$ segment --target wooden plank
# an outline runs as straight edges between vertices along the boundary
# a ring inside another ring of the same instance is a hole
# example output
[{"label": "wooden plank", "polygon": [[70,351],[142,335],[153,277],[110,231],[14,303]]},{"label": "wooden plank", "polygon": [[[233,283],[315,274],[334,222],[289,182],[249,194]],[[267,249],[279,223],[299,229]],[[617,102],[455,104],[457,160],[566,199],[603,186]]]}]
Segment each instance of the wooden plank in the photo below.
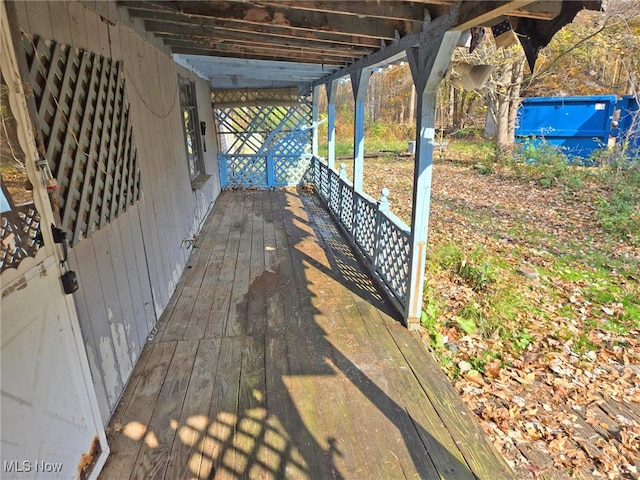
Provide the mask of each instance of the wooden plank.
[{"label": "wooden plank", "polygon": [[69,17],[69,21],[70,33],[72,41],[72,45],[77,48],[86,49],[87,47],[87,33],[86,24],[84,20],[84,7],[77,2],[61,2],[67,4],[67,8]]},{"label": "wooden plank", "polygon": [[146,342],[147,334],[146,330],[138,331],[140,322],[137,317],[141,315],[144,322],[144,310],[139,302],[140,296],[139,282],[137,278],[130,278],[128,266],[126,260],[126,255],[122,240],[122,231],[120,227],[123,222],[115,224],[108,224],[104,230],[107,238],[104,247],[110,256],[113,272],[122,325],[126,334],[129,356],[133,366]]},{"label": "wooden plank", "polygon": [[171,459],[164,475],[166,479],[194,478],[200,470],[203,461],[208,462],[209,458],[203,458],[202,447],[206,441],[207,431],[212,421],[208,416],[215,383],[217,379],[215,373],[220,349],[221,339],[200,340],[181,413],[178,422],[176,439],[173,444],[169,457]]},{"label": "wooden plank", "polygon": [[[268,415],[267,422],[267,431],[264,437],[264,443],[271,446],[267,451],[264,463],[273,473],[273,478],[292,478],[301,479],[310,478],[312,474],[309,470],[309,456],[307,452],[316,441],[296,414],[297,408],[284,383],[284,379],[289,377],[290,373],[288,366],[288,349],[286,340],[281,335],[268,331],[266,338],[265,358],[266,380],[266,399]],[[306,458],[301,453],[305,452]]]},{"label": "wooden plank", "polygon": [[136,460],[141,447],[147,440],[152,442],[156,434],[151,428],[150,423],[156,402],[160,394],[176,348],[176,342],[165,342],[149,346],[150,353],[146,365],[138,367],[143,372],[134,374],[134,378],[140,375],[132,394],[125,394],[124,398],[131,396],[123,414],[118,417],[120,422],[111,424],[116,428],[109,442],[111,453],[101,473],[103,478],[130,478],[133,470],[136,466]]},{"label": "wooden plank", "polygon": [[248,293],[247,332],[248,335],[264,335],[266,330],[266,288],[264,238],[264,220],[262,216],[263,206],[262,202],[263,200],[262,192],[255,191],[250,194],[253,200],[253,209],[251,213],[252,229],[252,233],[250,253],[250,271]]},{"label": "wooden plank", "polygon": [[[319,325],[327,334],[327,340],[332,347],[328,353],[340,375],[344,376],[346,381],[342,385],[349,416],[353,419],[353,435],[357,438],[366,438],[361,447],[367,458],[376,458],[376,467],[381,478],[389,478],[400,470],[407,478],[415,474],[407,467],[413,465],[420,478],[433,478],[437,473],[422,444],[413,423],[402,406],[393,399],[391,389],[392,375],[385,371],[380,360],[380,353],[375,351],[362,322],[360,314],[351,301],[348,280],[344,279],[338,267],[341,263],[327,259],[329,265],[325,272],[318,268],[306,268],[305,276],[314,291],[322,291],[329,300],[319,306],[320,312],[314,316]],[[325,247],[321,234],[326,233],[315,224],[315,216],[309,215],[309,221],[317,233],[316,242],[305,244],[303,252],[311,258],[320,258],[325,255]],[[340,239],[333,237],[330,244],[335,246]],[[394,445],[393,452],[388,448],[389,444]]]},{"label": "wooden plank", "polygon": [[166,304],[166,285],[164,281],[166,277],[162,267],[167,261],[162,249],[158,246],[159,240],[156,226],[155,209],[153,202],[153,190],[151,178],[147,175],[147,170],[153,170],[152,159],[153,155],[148,146],[149,138],[147,133],[148,123],[144,117],[139,96],[135,82],[140,80],[143,74],[140,67],[138,47],[139,37],[129,29],[121,28],[121,37],[127,81],[131,112],[131,121],[135,136],[138,140],[137,145],[138,154],[141,159],[141,172],[145,186],[144,201],[138,205],[142,243],[149,272],[149,278],[153,299],[155,315],[158,319]]},{"label": "wooden plank", "polygon": [[110,440],[124,427],[123,420],[127,410],[132,404],[135,398],[135,393],[139,385],[146,377],[146,368],[154,348],[151,344],[144,347],[137,361],[136,366],[129,380],[122,396],[117,406],[113,412],[109,425],[106,430],[107,435]]},{"label": "wooden plank", "polygon": [[242,226],[242,215],[245,200],[244,196],[233,195],[228,192],[223,192],[220,196],[217,203],[221,203],[220,208],[224,208],[232,213],[223,227],[228,231],[225,236],[227,237],[224,252],[220,266],[207,326],[205,336],[223,335],[227,328],[228,317],[234,278],[236,271],[236,265],[240,242],[240,234]]},{"label": "wooden plank", "polygon": [[165,329],[162,335],[162,341],[178,340],[183,338],[197,299],[199,291],[199,287],[195,287],[183,286],[180,291],[178,300]]},{"label": "wooden plank", "polygon": [[[441,478],[474,479],[474,475],[470,470],[456,444],[414,375],[410,366],[389,333],[385,325],[367,323],[367,331],[371,337],[370,342],[380,346],[389,357],[391,363],[397,375],[390,380],[396,385],[396,390],[401,393],[401,402],[413,422],[427,453]],[[358,309],[363,317],[370,319],[380,316],[379,311],[366,302],[361,301],[356,303]]]},{"label": "wooden plank", "polygon": [[249,278],[250,268],[250,255],[251,243],[252,229],[251,214],[253,206],[253,199],[247,192],[243,192],[244,199],[244,210],[242,214],[242,224],[240,232],[239,247],[236,263],[228,317],[225,334],[229,336],[239,335],[246,332],[247,324]]},{"label": "wooden plank", "polygon": [[[224,207],[227,205],[218,205],[210,214],[200,236],[202,241],[197,248],[205,252],[209,252],[207,261],[203,262],[204,270],[197,303],[195,307],[190,321],[185,332],[185,338],[206,337],[209,326],[209,321],[217,290],[222,263],[229,234],[229,227],[234,209]],[[221,335],[223,329],[218,331]]]},{"label": "wooden plank", "polygon": [[[100,372],[96,372],[103,379],[110,412],[114,408],[124,388],[124,381],[121,376],[121,371],[127,371],[127,366],[119,366],[120,356],[116,354],[112,340],[112,336],[105,299],[103,295],[98,261],[93,247],[93,243],[90,238],[72,249],[76,256],[78,280],[88,308],[88,322],[93,332],[93,341],[90,347],[96,350],[97,363],[100,367]],[[111,297],[110,302],[115,301]]]},{"label": "wooden plank", "polygon": [[81,267],[78,262],[76,255],[76,249],[70,249],[68,253],[69,266],[73,270],[77,272],[79,288],[73,295],[74,303],[76,307],[80,328],[92,374],[92,379],[103,423],[108,422],[111,411],[105,384],[105,380],[101,372],[102,371],[99,346],[99,337],[94,330],[91,320],[91,316],[88,303],[85,294],[85,286],[81,274]]},{"label": "wooden plank", "polygon": [[[93,248],[93,254],[95,259],[99,284],[95,286],[99,289],[99,294],[106,313],[106,322],[109,328],[111,344],[116,357],[122,384],[121,388],[115,392],[118,399],[133,369],[134,364],[127,334],[130,325],[126,325],[123,314],[121,300],[118,294],[118,290],[112,257],[112,252],[109,247],[107,231],[103,230],[84,242],[90,242]],[[112,403],[112,408],[116,406]]]},{"label": "wooden plank", "polygon": [[141,446],[136,460],[136,464],[131,473],[131,478],[145,480],[151,478],[163,478],[169,462],[169,456],[177,433],[176,419],[180,417],[187,389],[192,372],[198,347],[198,340],[188,340],[186,341],[178,341],[159,395],[155,403],[152,416],[149,421],[148,432],[145,441]]},{"label": "wooden plank", "polygon": [[56,41],[66,45],[73,45],[68,9],[66,4],[70,2],[60,1],[49,1],[49,7],[51,12],[55,12],[55,22],[52,22],[53,33],[53,37]]},{"label": "wooden plank", "polygon": [[52,17],[49,8],[48,2],[25,2],[27,11],[29,26],[29,30],[32,35],[37,35],[49,40],[53,39],[54,37],[51,20]]},{"label": "wooden plank", "polygon": [[[139,332],[145,332],[145,336],[153,329],[157,322],[150,282],[149,265],[146,256],[142,232],[138,205],[130,207],[124,216],[120,218],[123,245],[130,282],[132,284],[139,282],[141,295],[132,297],[136,299],[135,305],[141,305],[144,310],[144,317],[135,316],[139,322]],[[128,222],[128,226],[123,223]]]},{"label": "wooden plank", "polygon": [[232,471],[248,478],[262,478],[272,473],[262,467],[264,460],[268,457],[263,439],[267,429],[266,422],[267,415],[265,395],[266,391],[265,378],[265,345],[263,336],[245,336],[243,343],[241,362],[241,372],[238,387],[238,400],[236,429],[231,447],[230,463]]},{"label": "wooden plank", "polygon": [[238,393],[241,365],[242,339],[238,337],[222,337],[220,345],[220,350],[213,393],[208,416],[210,422],[206,437],[201,441],[202,459],[198,478],[224,478],[224,475],[229,473],[229,463],[223,465],[223,458],[228,454],[228,449],[233,439],[238,418],[237,406],[238,402]]},{"label": "wooden plank", "polygon": [[467,463],[478,478],[514,478],[510,469],[504,460],[495,450],[460,398],[437,365],[436,360],[426,361],[432,354],[416,339],[407,338],[405,328],[399,325],[397,327],[389,326],[389,331],[411,367],[414,373],[434,407],[462,453]]},{"label": "wooden plank", "polygon": [[[289,280],[285,278],[280,274],[280,256],[285,256],[284,245],[281,245],[280,254],[278,252],[276,238],[275,214],[272,209],[277,197],[272,192],[264,191],[262,204],[263,208],[262,214],[264,221],[264,265],[266,278],[265,285],[265,298],[266,332],[274,333],[281,331],[284,318],[284,307],[285,299],[282,293],[281,285]],[[281,236],[281,242],[285,240]]]}]

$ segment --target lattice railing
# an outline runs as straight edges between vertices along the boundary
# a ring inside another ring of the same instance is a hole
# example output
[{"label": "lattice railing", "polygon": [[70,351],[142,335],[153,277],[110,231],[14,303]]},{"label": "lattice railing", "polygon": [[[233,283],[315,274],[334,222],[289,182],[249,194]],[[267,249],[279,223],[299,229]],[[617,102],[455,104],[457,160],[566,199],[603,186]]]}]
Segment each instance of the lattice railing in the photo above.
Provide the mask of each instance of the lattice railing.
[{"label": "lattice railing", "polygon": [[25,258],[35,256],[37,251],[42,245],[42,240],[40,232],[40,216],[32,202],[25,205],[17,206],[8,212],[4,212],[0,218],[0,237],[2,241],[0,245],[0,271],[10,268],[18,268],[19,263]]},{"label": "lattice railing", "polygon": [[86,51],[40,38],[24,37],[23,45],[28,65],[30,85],[35,98],[39,124],[49,165],[57,181],[63,229],[71,233],[70,242],[73,247],[81,238],[100,228],[120,215],[126,208],[140,200],[140,174],[133,139],[128,103],[125,98],[125,81],[121,62]]},{"label": "lattice railing", "polygon": [[311,175],[318,195],[325,203],[362,256],[371,273],[381,281],[392,295],[394,301],[400,309],[404,308],[408,288],[410,251],[410,230],[408,226],[388,210],[387,191],[383,191],[383,196],[379,202],[364,193],[354,191],[353,186],[349,181],[317,158],[313,157],[311,163]]}]

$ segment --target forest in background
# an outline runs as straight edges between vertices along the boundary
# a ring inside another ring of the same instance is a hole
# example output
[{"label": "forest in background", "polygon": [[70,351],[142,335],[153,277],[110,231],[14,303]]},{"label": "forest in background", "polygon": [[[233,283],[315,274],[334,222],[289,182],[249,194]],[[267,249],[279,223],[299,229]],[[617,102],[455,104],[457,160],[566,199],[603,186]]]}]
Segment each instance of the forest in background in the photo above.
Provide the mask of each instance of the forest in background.
[{"label": "forest in background", "polygon": [[[497,49],[488,28],[483,42],[471,55],[466,48],[457,48],[453,58],[451,72],[441,85],[437,113],[437,126],[441,136],[483,136],[488,112],[500,117],[510,114],[514,117],[520,97],[596,95],[607,94],[623,95],[640,93],[640,0],[619,0],[608,4],[607,12],[582,11],[573,22],[564,27],[541,52],[534,72],[528,72],[522,50],[518,44],[505,49]],[[369,81],[366,104],[366,126],[365,147],[368,153],[387,148],[398,150],[406,149],[406,141],[415,139],[415,113],[416,99],[408,64],[404,63],[375,71]],[[336,135],[338,155],[347,155],[352,151],[353,123],[353,97],[349,79],[338,84],[336,96]],[[486,85],[480,91],[465,91],[456,77],[455,66],[461,62],[493,65],[495,69]],[[321,118],[326,118],[326,97],[322,91],[318,99]],[[326,143],[326,122],[320,126],[319,135],[321,146]]]}]

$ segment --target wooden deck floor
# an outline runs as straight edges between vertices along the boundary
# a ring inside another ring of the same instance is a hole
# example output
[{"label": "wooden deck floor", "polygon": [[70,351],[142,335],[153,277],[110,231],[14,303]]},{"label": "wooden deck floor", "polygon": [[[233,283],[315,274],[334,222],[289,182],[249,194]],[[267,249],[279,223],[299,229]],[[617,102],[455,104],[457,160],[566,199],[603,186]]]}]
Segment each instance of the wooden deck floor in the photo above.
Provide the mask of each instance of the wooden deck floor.
[{"label": "wooden deck floor", "polygon": [[147,344],[108,429],[111,452],[101,479],[259,478],[324,479],[476,478],[505,479],[513,476],[444,377],[420,338],[400,325],[390,307],[367,277],[316,196],[274,191],[223,191],[200,235],[186,271],[152,341]]}]

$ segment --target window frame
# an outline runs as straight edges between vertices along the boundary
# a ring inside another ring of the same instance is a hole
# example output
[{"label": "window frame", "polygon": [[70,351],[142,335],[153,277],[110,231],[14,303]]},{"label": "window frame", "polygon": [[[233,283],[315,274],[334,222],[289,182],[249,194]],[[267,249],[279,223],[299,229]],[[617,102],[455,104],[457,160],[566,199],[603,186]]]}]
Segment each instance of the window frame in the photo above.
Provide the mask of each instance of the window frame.
[{"label": "window frame", "polygon": [[[181,122],[184,138],[184,144],[188,170],[191,183],[194,189],[200,186],[201,182],[209,177],[206,173],[205,169],[204,156],[198,111],[196,89],[195,82],[180,77],[178,83],[180,106],[180,114]],[[190,138],[191,140],[191,154],[190,151]]]}]

